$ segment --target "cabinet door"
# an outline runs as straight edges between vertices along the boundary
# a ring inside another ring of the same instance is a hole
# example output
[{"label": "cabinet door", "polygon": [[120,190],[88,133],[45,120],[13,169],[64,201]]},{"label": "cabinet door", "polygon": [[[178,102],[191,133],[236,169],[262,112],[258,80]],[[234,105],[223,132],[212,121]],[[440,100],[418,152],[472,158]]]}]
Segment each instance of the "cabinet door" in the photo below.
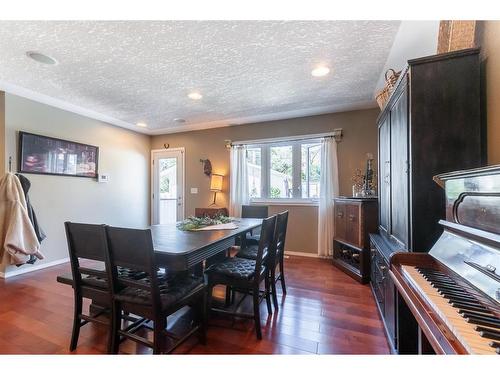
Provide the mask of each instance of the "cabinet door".
[{"label": "cabinet door", "polygon": [[390,232],[390,212],[391,208],[390,195],[390,172],[391,174],[390,165],[390,149],[391,145],[390,122],[390,114],[388,114],[379,126],[379,171],[380,169],[379,178],[379,224],[386,232]]},{"label": "cabinet door", "polygon": [[359,206],[354,204],[346,205],[346,213],[347,219],[346,223],[347,225],[346,232],[347,241],[360,249],[361,245],[359,239],[359,231],[360,233],[359,227],[360,223],[359,222]]},{"label": "cabinet door", "polygon": [[335,202],[335,234],[335,238],[342,241],[346,241],[346,205],[342,202]]},{"label": "cabinet door", "polygon": [[408,179],[408,116],[407,91],[403,90],[391,110],[391,160],[390,164],[391,186],[391,234],[395,237],[407,247],[409,243],[408,239],[409,225],[409,202]]}]

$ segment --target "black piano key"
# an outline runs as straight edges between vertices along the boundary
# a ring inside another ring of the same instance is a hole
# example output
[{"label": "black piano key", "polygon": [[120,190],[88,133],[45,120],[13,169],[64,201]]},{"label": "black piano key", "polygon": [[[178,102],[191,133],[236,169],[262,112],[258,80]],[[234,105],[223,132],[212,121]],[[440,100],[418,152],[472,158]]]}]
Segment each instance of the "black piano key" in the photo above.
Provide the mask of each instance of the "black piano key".
[{"label": "black piano key", "polygon": [[500,348],[500,342],[496,341],[493,341],[489,343],[490,346],[494,348]]},{"label": "black piano key", "polygon": [[466,309],[473,311],[486,312],[488,311],[485,307],[478,304],[460,303],[458,303],[452,302],[451,305],[456,308],[459,309],[465,308]]},{"label": "black piano key", "polygon": [[497,330],[487,328],[482,326],[479,326],[475,328],[479,333],[482,337],[494,340],[500,340],[500,331],[495,331]]},{"label": "black piano key", "polygon": [[469,318],[476,319],[474,318],[483,319],[487,321],[494,322],[500,325],[500,318],[495,317],[493,314],[487,314],[475,313],[462,310],[459,310],[459,314],[463,316],[465,318]]},{"label": "black piano key", "polygon": [[435,280],[440,281],[451,283],[454,283],[455,285],[455,282],[452,278],[439,276],[433,275],[424,275],[424,278],[431,279]]},{"label": "black piano key", "polygon": [[420,272],[424,274],[434,274],[445,275],[444,273],[435,269],[422,267],[416,267],[419,271]]},{"label": "black piano key", "polygon": [[442,293],[442,296],[452,302],[461,303],[473,303],[471,304],[477,303],[477,300],[465,298],[458,296],[450,295],[446,293]]},{"label": "black piano key", "polygon": [[455,283],[452,283],[448,281],[439,280],[433,279],[429,277],[425,279],[432,284],[440,285],[445,286],[449,288],[455,288],[453,289],[463,290],[463,288],[462,288]]},{"label": "black piano key", "polygon": [[441,283],[433,281],[429,281],[432,286],[437,289],[441,289],[440,288],[449,290],[450,291],[455,291],[453,292],[468,294],[461,288],[451,285]]},{"label": "black piano key", "polygon": [[440,285],[446,286],[450,288],[456,288],[461,290],[464,289],[457,285],[456,283],[443,280],[440,280],[432,278],[427,278],[425,279],[431,283],[434,283]]},{"label": "black piano key", "polygon": [[473,298],[470,294],[460,290],[447,288],[448,287],[437,287],[435,288],[439,290],[438,291],[446,292],[452,294],[456,294],[454,295],[461,296],[467,298]]},{"label": "black piano key", "polygon": [[456,282],[452,279],[448,277],[442,277],[436,276],[428,275],[424,277],[426,278],[438,281],[454,284],[456,284]]},{"label": "black piano key", "polygon": [[427,273],[422,273],[426,276],[434,277],[447,278],[451,279],[451,277],[445,274],[441,273],[429,272],[425,272]]},{"label": "black piano key", "polygon": [[466,315],[464,314],[471,314],[474,316],[484,317],[495,318],[495,316],[487,310],[485,311],[473,311],[468,308],[460,308],[458,313],[464,316]]},{"label": "black piano key", "polygon": [[460,297],[460,298],[472,300],[476,302],[477,302],[477,299],[473,296],[472,295],[467,293],[454,290],[452,290],[445,288],[437,288],[440,294],[444,294],[444,293],[448,294],[452,296]]},{"label": "black piano key", "polygon": [[480,326],[490,327],[498,329],[500,329],[500,323],[495,321],[492,321],[488,319],[482,318],[474,318],[468,317],[470,318],[466,318],[466,321],[471,324],[474,324]]}]

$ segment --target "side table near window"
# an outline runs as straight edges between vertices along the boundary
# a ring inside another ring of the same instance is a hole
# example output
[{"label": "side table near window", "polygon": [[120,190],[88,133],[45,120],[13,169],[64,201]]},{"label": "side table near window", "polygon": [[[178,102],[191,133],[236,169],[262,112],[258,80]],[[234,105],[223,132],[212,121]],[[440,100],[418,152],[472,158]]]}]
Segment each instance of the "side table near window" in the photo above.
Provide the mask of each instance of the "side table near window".
[{"label": "side table near window", "polygon": [[224,207],[209,207],[207,208],[195,208],[195,216],[197,217],[201,217],[208,216],[212,218],[216,216],[220,216],[221,215],[225,216],[229,216],[228,211],[228,209]]},{"label": "side table near window", "polygon": [[370,248],[369,233],[376,233],[378,226],[378,202],[377,198],[354,198],[340,197],[334,199],[335,205],[335,232],[333,242],[333,261],[334,265],[361,283],[368,283],[370,275]]}]

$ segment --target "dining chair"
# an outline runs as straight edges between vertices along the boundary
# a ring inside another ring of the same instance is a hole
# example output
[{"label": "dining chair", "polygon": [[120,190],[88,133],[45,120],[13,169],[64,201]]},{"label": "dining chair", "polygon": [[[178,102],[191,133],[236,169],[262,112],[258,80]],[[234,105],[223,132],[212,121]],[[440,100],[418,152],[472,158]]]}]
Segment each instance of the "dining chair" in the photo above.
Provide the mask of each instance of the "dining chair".
[{"label": "dining chair", "polygon": [[[284,252],[287,228],[288,216],[288,211],[277,214],[275,234],[273,244],[274,252],[273,250],[268,258],[268,276],[270,280],[273,302],[275,309],[279,310],[276,289],[276,283],[281,280],[281,283],[283,294],[286,294],[286,289],[284,271]],[[237,253],[235,257],[250,259],[256,259],[258,252],[258,246],[253,246],[251,245],[244,248]],[[279,274],[276,278],[276,268],[279,267]]]},{"label": "dining chair", "polygon": [[[242,205],[242,215],[241,213],[242,218],[252,218],[263,219],[269,216],[268,212],[269,210],[268,206],[264,205]],[[247,241],[249,241],[253,244],[258,244],[259,239],[260,229],[255,231],[251,231],[247,236]]]},{"label": "dining chair", "polygon": [[[107,350],[111,352],[111,323],[109,318],[111,314],[112,296],[106,265],[107,243],[105,225],[64,222],[71,268],[71,283],[74,293],[74,312],[72,333],[70,345],[70,351],[74,351],[78,343],[80,328],[90,322],[107,326],[109,332]],[[120,277],[138,280],[147,276],[142,272],[138,272],[128,268],[120,267],[117,271]],[[98,306],[95,313],[84,314],[82,310],[83,298],[91,299],[94,306]],[[139,325],[143,323],[144,319],[138,319],[128,316],[122,317],[134,325]],[[105,319],[98,319],[101,315]],[[87,264],[82,266],[81,262]]]},{"label": "dining chair", "polygon": [[[260,304],[264,298],[266,301],[268,314],[272,313],[270,294],[270,286],[267,267],[267,258],[271,256],[276,220],[276,215],[263,220],[261,233],[256,260],[234,257],[228,258],[219,263],[213,264],[205,270],[207,283],[208,309],[208,313],[215,311],[235,317],[254,319],[257,338],[260,340],[262,337],[260,317]],[[232,310],[212,308],[212,291],[215,285],[222,285],[229,286],[232,292],[239,292],[243,294],[241,300],[236,304]],[[240,313],[236,311],[246,297],[252,295],[253,307],[253,314]],[[263,280],[265,283],[265,290],[261,291],[259,287]]]},{"label": "dining chair", "polygon": [[[206,289],[202,279],[186,272],[170,274],[168,272],[161,274],[156,261],[150,229],[145,230],[111,227],[106,227],[108,246],[108,256],[106,260],[109,277],[112,281],[112,301],[113,319],[111,353],[118,353],[121,336],[153,348],[153,353],[158,354],[171,351],[194,334],[198,333],[202,344],[206,339]],[[189,331],[181,337],[176,336],[166,330],[168,316],[186,306],[190,306],[195,314]],[[137,334],[135,330],[125,330],[121,328],[121,318],[120,313],[121,311],[140,316],[153,322],[153,342]],[[120,277],[117,267],[125,267],[144,272],[147,276],[139,281]],[[175,342],[170,348],[166,347],[167,336]]]}]

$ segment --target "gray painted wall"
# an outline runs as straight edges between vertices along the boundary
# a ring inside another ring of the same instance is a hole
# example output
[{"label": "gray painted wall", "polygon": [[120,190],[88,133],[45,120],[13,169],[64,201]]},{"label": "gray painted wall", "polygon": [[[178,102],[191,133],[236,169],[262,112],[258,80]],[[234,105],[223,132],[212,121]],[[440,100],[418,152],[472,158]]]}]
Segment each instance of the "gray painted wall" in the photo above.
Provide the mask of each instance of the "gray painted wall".
[{"label": "gray painted wall", "polygon": [[[63,223],[67,220],[78,222],[105,223],[112,225],[131,227],[145,227],[149,225],[150,143],[150,137],[26,99],[6,93],[6,161],[10,155],[17,167],[17,143],[19,130],[95,145],[99,147],[99,172],[109,174],[110,179],[108,183],[99,183],[95,180],[86,178],[26,174],[32,183],[30,198],[38,216],[40,223],[47,235],[47,239],[43,241],[41,250],[46,258],[38,264],[68,257]],[[13,268],[8,267],[7,273]]]}]

